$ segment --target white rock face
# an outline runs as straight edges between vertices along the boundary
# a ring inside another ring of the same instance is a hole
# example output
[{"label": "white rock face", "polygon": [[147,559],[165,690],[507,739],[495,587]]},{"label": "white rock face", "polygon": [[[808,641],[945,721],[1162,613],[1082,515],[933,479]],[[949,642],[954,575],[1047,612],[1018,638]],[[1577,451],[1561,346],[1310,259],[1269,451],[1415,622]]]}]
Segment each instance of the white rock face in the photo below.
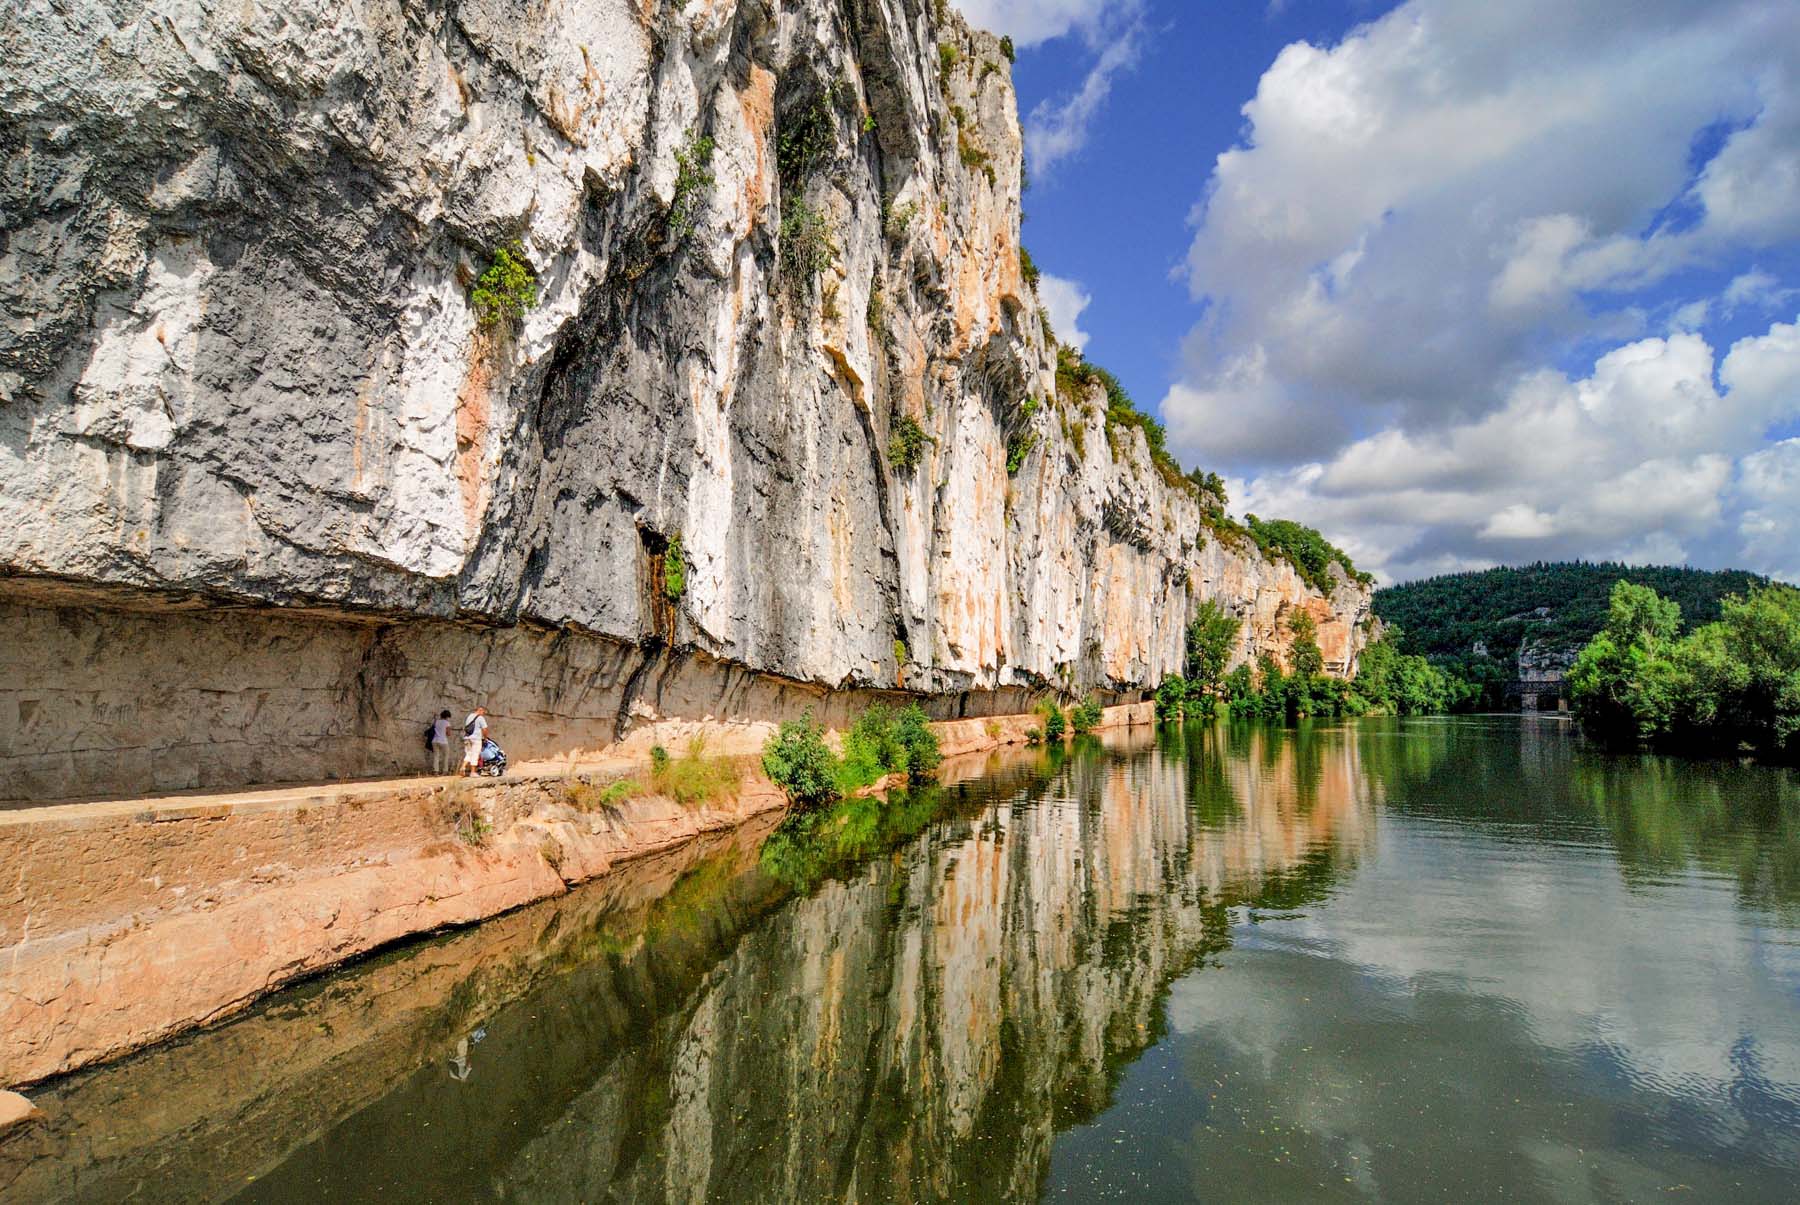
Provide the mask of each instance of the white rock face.
[{"label": "white rock face", "polygon": [[[694,0],[514,0],[212,3],[19,0],[0,15],[0,308],[0,567],[7,575],[323,609],[542,627],[665,647],[828,688],[1136,690],[1177,669],[1192,608],[1216,597],[1246,619],[1243,653],[1283,644],[1288,611],[1313,611],[1329,662],[1353,668],[1369,594],[1347,580],[1325,599],[1288,567],[1214,540],[1191,493],[1164,483],[1135,430],[1105,431],[1102,400],[1056,397],[1055,360],[1019,262],[1021,140],[1010,74],[997,42],[920,0]],[[497,247],[516,241],[538,276],[538,299],[515,328],[479,324],[468,291]],[[896,471],[888,455],[903,417],[930,437],[917,469]],[[699,186],[682,191],[677,153],[706,136],[715,146]],[[810,214],[824,220],[819,270],[791,268]],[[663,551],[679,537],[686,587],[667,598]],[[1026,429],[1038,440],[1009,477],[1007,439]]]}]

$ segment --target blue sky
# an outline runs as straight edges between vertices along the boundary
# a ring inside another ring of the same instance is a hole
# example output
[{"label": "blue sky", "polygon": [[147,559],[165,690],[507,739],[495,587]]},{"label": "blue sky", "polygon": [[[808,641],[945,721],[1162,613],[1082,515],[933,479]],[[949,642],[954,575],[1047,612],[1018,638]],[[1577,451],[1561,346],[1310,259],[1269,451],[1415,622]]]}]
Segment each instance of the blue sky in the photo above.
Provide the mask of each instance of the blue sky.
[{"label": "blue sky", "polygon": [[1062,333],[1120,376],[1143,408],[1161,413],[1183,463],[1221,470],[1234,484],[1234,508],[1310,521],[1387,578],[1568,555],[1739,566],[1800,578],[1800,269],[1800,6],[1771,0],[1407,0],[1406,4],[1288,0],[962,0],[966,16],[1020,43],[1015,73],[1032,165],[1025,240],[1051,281],[1044,295]]}]

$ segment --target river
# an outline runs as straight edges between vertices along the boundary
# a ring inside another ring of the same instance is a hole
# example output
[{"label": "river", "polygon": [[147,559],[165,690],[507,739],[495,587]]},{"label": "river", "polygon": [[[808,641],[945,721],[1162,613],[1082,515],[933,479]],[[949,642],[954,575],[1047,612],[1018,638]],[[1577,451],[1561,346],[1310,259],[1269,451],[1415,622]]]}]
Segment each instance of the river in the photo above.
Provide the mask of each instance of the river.
[{"label": "river", "polygon": [[1310,1200],[1793,1201],[1800,1190],[1800,775],[1769,768],[1602,755],[1551,718],[1326,723],[1294,730],[1225,723],[988,759],[941,788],[714,841],[533,909],[391,952],[281,994],[237,1021],[47,1087],[37,1095],[51,1119],[0,1157],[0,1188],[9,1200],[475,1201],[1305,1201]]}]

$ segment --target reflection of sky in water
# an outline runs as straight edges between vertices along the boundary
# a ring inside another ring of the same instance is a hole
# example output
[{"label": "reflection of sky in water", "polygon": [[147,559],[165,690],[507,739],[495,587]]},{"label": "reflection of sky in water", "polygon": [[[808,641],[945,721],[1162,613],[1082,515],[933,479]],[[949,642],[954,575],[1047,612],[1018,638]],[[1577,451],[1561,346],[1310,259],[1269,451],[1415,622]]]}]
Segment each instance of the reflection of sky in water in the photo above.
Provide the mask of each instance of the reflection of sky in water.
[{"label": "reflection of sky in water", "polygon": [[1127,1072],[1110,1112],[1060,1138],[1052,1164],[1051,1195],[1074,1197],[1280,1199],[1372,1195],[1390,1199],[1625,1199],[1691,1193],[1694,1200],[1793,1200],[1800,1168],[1800,946],[1793,931],[1744,906],[1734,881],[1686,868],[1658,876],[1624,875],[1609,846],[1533,839],[1519,831],[1387,813],[1366,837],[1359,865],[1338,881],[1328,901],[1285,914],[1236,909],[1232,947],[1218,962],[1175,983],[1169,1003],[1170,1036]]},{"label": "reflection of sky in water", "polygon": [[347,1200],[1012,1201],[1048,1192],[1077,1200],[1800,1200],[1800,775],[1717,764],[1592,756],[1549,723],[1373,721],[1286,731],[1245,725],[1191,726],[990,761],[964,786],[793,819],[771,835],[653,861],[615,883],[350,968],[221,1027],[38,1094],[50,1120],[26,1133],[41,1157],[0,1145],[0,1199],[200,1199]]}]

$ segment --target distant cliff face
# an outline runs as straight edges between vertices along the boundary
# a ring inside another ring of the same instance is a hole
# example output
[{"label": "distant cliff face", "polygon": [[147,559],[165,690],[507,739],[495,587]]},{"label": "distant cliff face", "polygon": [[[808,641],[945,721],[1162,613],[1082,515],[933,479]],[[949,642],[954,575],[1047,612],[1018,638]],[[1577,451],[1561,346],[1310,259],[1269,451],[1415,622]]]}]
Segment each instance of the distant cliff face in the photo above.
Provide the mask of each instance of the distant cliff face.
[{"label": "distant cliff face", "polygon": [[[1312,611],[1328,662],[1353,667],[1370,599],[1353,581],[1322,598],[1291,569],[1208,536],[1194,497],[1162,480],[1136,431],[1107,429],[1095,399],[1056,398],[1053,353],[1019,257],[1021,141],[1008,64],[996,42],[922,0],[749,0],[679,5],[646,0],[514,0],[115,4],[26,0],[0,17],[0,308],[0,568],[8,574],[256,602],[547,627],[639,645],[652,641],[805,683],[950,691],[1023,687],[1134,689],[1180,666],[1183,629],[1198,601],[1215,597],[1246,618],[1243,653],[1283,644],[1286,612]],[[482,323],[469,297],[497,249],[515,243],[536,276],[536,298],[518,322]],[[1009,475],[1008,439],[1036,439]],[[893,452],[917,426],[918,464]]]}]

